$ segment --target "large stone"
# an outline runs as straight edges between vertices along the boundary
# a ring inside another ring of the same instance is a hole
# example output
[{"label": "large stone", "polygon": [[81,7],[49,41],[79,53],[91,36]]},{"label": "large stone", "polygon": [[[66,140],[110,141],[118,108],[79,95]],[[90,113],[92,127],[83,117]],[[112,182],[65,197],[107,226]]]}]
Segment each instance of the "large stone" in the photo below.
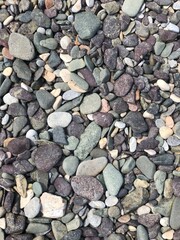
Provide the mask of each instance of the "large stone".
[{"label": "large stone", "polygon": [[77,169],[76,175],[82,175],[91,176],[95,176],[99,174],[105,167],[107,164],[107,158],[105,157],[98,157],[100,158],[96,158],[91,160],[84,161],[80,163]]},{"label": "large stone", "polygon": [[101,129],[95,122],[91,122],[86,128],[83,134],[81,135],[79,144],[77,148],[74,152],[74,155],[78,157],[80,160],[84,160],[89,154],[91,151],[97,144],[101,136]]},{"label": "large stone", "polygon": [[105,168],[103,171],[103,176],[106,187],[109,193],[109,194],[114,196],[117,195],[123,183],[123,178],[121,173],[120,173],[110,162]]},{"label": "large stone", "polygon": [[33,59],[35,55],[35,51],[34,47],[32,43],[27,37],[15,32],[13,34],[12,32],[9,38],[8,44],[9,46],[9,50],[10,54],[17,58],[24,60],[25,60],[29,61]]},{"label": "large stone", "polygon": [[93,201],[99,200],[102,196],[104,191],[102,184],[95,178],[91,176],[74,176],[71,181],[71,185],[74,191],[77,195],[81,196],[90,200]]},{"label": "large stone", "polygon": [[45,192],[44,192],[40,198],[41,204],[42,206],[41,211],[43,215],[43,217],[52,218],[57,218],[61,217],[65,214],[66,204],[66,200],[61,197],[62,196],[58,196]]},{"label": "large stone", "polygon": [[87,114],[94,113],[100,109],[101,105],[101,99],[97,93],[93,93],[93,94],[88,95],[84,97],[83,101],[80,106],[80,112],[83,114]]},{"label": "large stone", "polygon": [[84,12],[76,14],[75,17],[75,22],[74,26],[80,38],[85,39],[89,39],[93,37],[99,29],[101,23],[99,19],[95,14],[90,11],[86,12]]},{"label": "large stone", "polygon": [[122,11],[131,17],[135,17],[138,13],[140,9],[144,2],[144,0],[139,0],[133,1],[129,0],[125,0],[122,7]]},{"label": "large stone", "polygon": [[135,210],[139,207],[146,203],[148,201],[149,195],[148,191],[144,188],[139,188],[141,187],[137,188],[133,191],[126,195],[121,202],[123,207],[124,211],[125,214]]},{"label": "large stone", "polygon": [[156,167],[154,163],[151,161],[145,156],[141,156],[137,159],[136,164],[136,165],[147,178],[152,179],[153,179],[155,171],[156,171]]},{"label": "large stone", "polygon": [[180,206],[179,208],[180,204],[180,198],[178,197],[176,197],[173,203],[170,217],[170,225],[172,229],[176,230],[180,229]]}]

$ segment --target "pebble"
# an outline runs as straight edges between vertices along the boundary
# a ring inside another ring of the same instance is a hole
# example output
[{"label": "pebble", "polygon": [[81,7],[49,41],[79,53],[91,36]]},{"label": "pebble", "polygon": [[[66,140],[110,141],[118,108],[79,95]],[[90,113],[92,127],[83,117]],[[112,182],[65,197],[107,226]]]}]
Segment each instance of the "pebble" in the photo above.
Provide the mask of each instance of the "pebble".
[{"label": "pebble", "polygon": [[137,214],[140,215],[146,214],[150,213],[151,210],[150,207],[149,207],[145,205],[140,207],[137,209]]},{"label": "pebble", "polygon": [[103,171],[103,176],[106,188],[107,188],[109,194],[113,196],[116,196],[118,193],[123,183],[123,179],[122,174],[111,164],[109,162]]},{"label": "pebble", "polygon": [[168,239],[169,240],[173,239],[174,231],[175,230],[170,230],[162,234],[163,239]]},{"label": "pebble", "polygon": [[62,156],[62,151],[60,147],[56,144],[52,142],[51,142],[44,144],[40,146],[35,150],[34,155],[34,161],[37,168],[39,170],[46,172],[50,171],[60,160]]},{"label": "pebble", "polygon": [[156,187],[157,190],[159,194],[162,194],[164,189],[164,183],[166,179],[166,173],[160,170],[159,170],[155,172],[154,176],[154,180]]},{"label": "pebble", "polygon": [[40,199],[41,203],[41,211],[43,215],[43,217],[48,218],[58,218],[62,217],[65,213],[66,205],[66,199],[65,201],[62,197],[58,196],[45,192],[41,195]]},{"label": "pebble", "polygon": [[95,214],[94,209],[91,209],[88,213],[86,221],[87,220],[88,221],[90,225],[96,228],[97,227],[101,224],[101,217]]},{"label": "pebble", "polygon": [[121,97],[126,95],[130,90],[132,86],[133,82],[133,78],[129,75],[128,74],[124,74],[120,76],[121,77],[117,79],[114,86],[114,91],[116,95]]},{"label": "pebble", "polygon": [[70,71],[66,69],[62,69],[58,75],[59,76],[61,77],[64,82],[68,82],[71,81],[71,72]]},{"label": "pebble", "polygon": [[68,46],[71,42],[71,41],[70,37],[66,36],[65,36],[61,38],[60,43],[61,47],[65,50],[69,47]]},{"label": "pebble", "polygon": [[169,226],[169,217],[164,217],[160,219],[160,222],[161,226],[165,227]]},{"label": "pebble", "polygon": [[78,195],[88,199],[91,201],[95,201],[99,200],[102,196],[104,191],[102,184],[95,178],[91,176],[73,176],[71,180],[71,185],[75,193]]},{"label": "pebble", "polygon": [[29,218],[34,218],[39,214],[40,208],[41,207],[39,198],[35,197],[33,198],[32,198],[26,206],[25,205],[24,212],[26,217]]},{"label": "pebble", "polygon": [[93,120],[100,126],[105,128],[106,127],[110,127],[113,121],[113,115],[109,113],[108,113],[96,112],[98,113],[94,113],[93,116]]},{"label": "pebble", "polygon": [[106,206],[109,207],[115,206],[118,202],[118,198],[114,196],[108,196],[105,201]]},{"label": "pebble", "polygon": [[96,146],[100,139],[101,133],[101,129],[96,123],[92,122],[86,127],[86,128],[83,134],[82,135],[81,133],[80,140],[79,144],[77,148],[74,152],[75,156],[77,156],[80,160],[84,160],[95,146]]},{"label": "pebble", "polygon": [[40,42],[40,46],[47,48],[51,50],[55,50],[56,49],[58,45],[57,41],[53,38],[48,38],[44,40],[41,40]]},{"label": "pebble", "polygon": [[83,59],[76,59],[74,60],[73,60],[69,63],[68,68],[69,71],[72,72],[76,71],[77,70],[85,67],[85,63]]},{"label": "pebble", "polygon": [[165,29],[168,30],[172,31],[173,32],[179,33],[179,27],[176,25],[170,22],[170,24],[169,22]]},{"label": "pebble", "polygon": [[20,59],[29,61],[33,59],[35,55],[35,50],[33,45],[31,41],[25,36],[14,32],[15,33],[11,33],[9,39],[8,43],[9,47],[10,54],[14,56],[15,57]]},{"label": "pebble", "polygon": [[156,169],[156,168],[155,164],[151,161],[145,156],[143,156],[139,157],[136,161],[136,165],[147,178],[152,179],[153,179]]},{"label": "pebble", "polygon": [[8,67],[4,69],[2,73],[4,76],[8,77],[12,74],[13,70],[11,67]]},{"label": "pebble", "polygon": [[5,104],[10,105],[13,103],[18,103],[18,99],[10,95],[12,94],[8,93],[4,95],[3,100]]},{"label": "pebble", "polygon": [[108,162],[106,157],[98,157],[100,158],[96,158],[91,160],[87,160],[80,163],[77,169],[76,175],[80,175],[93,176],[97,176],[99,173],[103,171],[103,170],[107,164],[107,162]]},{"label": "pebble", "polygon": [[50,114],[47,119],[48,126],[52,128],[59,127],[65,128],[66,127],[69,125],[72,119],[72,117],[70,113],[66,112],[54,112]]},{"label": "pebble", "polygon": [[54,96],[52,94],[45,90],[38,90],[36,93],[36,97],[38,102],[41,107],[42,108],[46,110],[52,107],[53,104],[55,100]]},{"label": "pebble", "polygon": [[145,204],[148,200],[149,198],[149,194],[147,190],[143,188],[139,187],[129,193],[123,198],[121,202],[123,207],[124,212],[125,214],[130,212]]},{"label": "pebble", "polygon": [[66,196],[70,195],[72,188],[71,190],[71,185],[62,177],[57,177],[55,181],[54,182],[54,186],[57,191],[58,195],[62,196],[63,197],[68,197]]},{"label": "pebble", "polygon": [[68,156],[70,157],[66,157],[63,161],[63,165],[62,163],[63,168],[67,175],[71,176],[75,174],[73,173],[75,173],[77,168],[79,164],[79,159],[77,157],[73,156]]},{"label": "pebble", "polygon": [[179,97],[172,93],[170,96],[170,100],[171,99],[176,103],[180,103],[180,97]]},{"label": "pebble", "polygon": [[125,162],[122,167],[121,170],[122,173],[125,174],[126,174],[133,170],[136,164],[135,160],[131,157],[129,157]]},{"label": "pebble", "polygon": [[20,200],[20,208],[23,209],[29,202],[33,197],[34,195],[34,193],[32,189],[28,189],[30,190],[27,190],[26,195],[26,197],[21,197]]},{"label": "pebble", "polygon": [[162,126],[161,128],[160,126],[159,132],[160,136],[164,139],[168,139],[173,133],[173,130],[170,128],[166,126]]},{"label": "pebble", "polygon": [[148,233],[145,227],[141,225],[138,225],[137,227],[137,231],[136,235],[138,240],[148,240],[149,238]]},{"label": "pebble", "polygon": [[176,10],[180,10],[180,1],[176,1],[173,5],[173,9]]},{"label": "pebble", "polygon": [[129,146],[130,152],[135,152],[136,148],[137,148],[137,144],[136,139],[135,137],[131,137],[129,141]]},{"label": "pebble", "polygon": [[[100,109],[101,105],[101,99],[97,93],[93,93],[93,94],[88,95],[84,97],[83,101],[80,106],[80,112],[83,114],[89,114],[97,112]],[[92,103],[93,101],[93,105]]]},{"label": "pebble", "polygon": [[71,10],[72,10],[72,12],[76,13],[80,11],[82,7],[81,0],[77,0],[75,4],[73,6]]},{"label": "pebble", "polygon": [[165,43],[163,42],[161,42],[157,41],[154,46],[154,50],[156,55],[160,55],[161,54],[165,47]]},{"label": "pebble", "polygon": [[180,122],[177,122],[174,126],[173,130],[174,130],[175,135],[179,138],[180,138]]},{"label": "pebble", "polygon": [[27,233],[29,233],[37,235],[43,235],[49,232],[50,230],[50,226],[46,225],[48,224],[39,223],[35,223],[31,222],[33,223],[30,222],[27,227],[26,230]]},{"label": "pebble", "polygon": [[108,15],[104,20],[103,27],[103,32],[105,36],[111,39],[114,39],[118,37],[120,32],[120,20],[115,16]]},{"label": "pebble", "polygon": [[75,19],[74,27],[78,34],[81,39],[90,39],[96,34],[100,27],[100,21],[98,17],[93,13],[90,11],[88,12],[84,12],[76,14]]},{"label": "pebble", "polygon": [[180,228],[180,210],[179,206],[180,202],[180,198],[178,197],[177,196],[174,200],[171,211],[170,218],[170,225],[172,229],[177,230]]},{"label": "pebble", "polygon": [[94,6],[94,0],[86,0],[86,5],[91,8]]},{"label": "pebble", "polygon": [[[76,88],[79,88],[81,93],[82,90],[82,92],[86,92],[88,90],[89,86],[87,82],[82,78],[78,75],[74,73],[71,73],[71,80],[73,81],[69,82],[68,83],[69,86],[72,90],[76,90]],[[75,89],[73,89],[72,85],[73,86],[74,86]],[[72,84],[73,82],[73,85]]]},{"label": "pebble", "polygon": [[105,208],[105,203],[102,201],[91,201],[90,203],[89,201],[89,206],[93,208],[100,209],[101,209]]},{"label": "pebble", "polygon": [[160,79],[157,81],[157,86],[163,91],[169,91],[170,89],[169,83],[168,85],[164,80]]},{"label": "pebble", "polygon": [[129,0],[125,0],[122,6],[122,11],[131,17],[135,17],[138,13],[140,11],[142,4],[143,6],[144,0],[137,0],[135,3],[134,1],[132,5],[132,2]]}]

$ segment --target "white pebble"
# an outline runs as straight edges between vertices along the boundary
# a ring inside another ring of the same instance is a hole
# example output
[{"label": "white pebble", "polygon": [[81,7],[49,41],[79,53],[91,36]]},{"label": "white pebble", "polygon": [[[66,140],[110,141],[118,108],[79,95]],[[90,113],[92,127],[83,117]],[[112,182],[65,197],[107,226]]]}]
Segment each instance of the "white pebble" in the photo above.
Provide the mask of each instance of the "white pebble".
[{"label": "white pebble", "polygon": [[143,113],[143,117],[149,119],[154,119],[154,115],[146,111]]},{"label": "white pebble", "polygon": [[176,1],[173,5],[173,9],[176,10],[180,10],[180,0]]},{"label": "white pebble", "polygon": [[73,5],[72,10],[73,13],[76,13],[80,11],[82,7],[81,0],[77,0],[77,2]]},{"label": "white pebble", "polygon": [[163,91],[169,91],[170,89],[170,87],[164,80],[160,79],[157,81],[157,86]]},{"label": "white pebble", "polygon": [[148,206],[144,205],[140,207],[137,209],[137,214],[139,215],[146,214],[150,213],[150,208]]},{"label": "white pebble", "polygon": [[172,69],[173,68],[177,67],[177,63],[178,65],[177,61],[173,60],[168,60],[169,65]]},{"label": "white pebble", "polygon": [[40,27],[38,27],[37,32],[42,33],[40,34],[45,34],[46,30],[44,28]]},{"label": "white pebble", "polygon": [[126,125],[124,122],[120,121],[116,121],[115,123],[115,127],[119,128],[120,129],[124,129]]},{"label": "white pebble", "polygon": [[165,140],[162,146],[166,152],[167,151],[169,150],[169,146]]},{"label": "white pebble", "polygon": [[9,120],[9,115],[7,114],[5,114],[1,121],[1,123],[3,126],[7,124]]},{"label": "white pebble", "polygon": [[135,137],[131,137],[129,143],[130,152],[135,152],[135,151],[137,147],[137,142]]},{"label": "white pebble", "polygon": [[101,224],[101,217],[97,215],[94,214],[94,209],[91,209],[88,213],[87,217],[88,221],[91,226],[96,228],[97,227]]},{"label": "white pebble", "polygon": [[179,103],[180,103],[180,97],[176,96],[175,94],[171,94],[170,97],[174,102]]},{"label": "white pebble", "polygon": [[71,62],[72,58],[69,54],[64,54],[60,53],[60,58],[64,61],[62,62],[67,63]]},{"label": "white pebble", "polygon": [[156,151],[152,149],[144,149],[144,151],[150,155],[151,156],[152,156],[156,155]]},{"label": "white pebble", "polygon": [[4,26],[6,26],[15,18],[12,16],[10,16],[6,18],[3,23]]},{"label": "white pebble", "polygon": [[131,67],[135,67],[134,66],[132,59],[131,59],[127,57],[124,58],[124,63],[129,66]]},{"label": "white pebble", "polygon": [[115,206],[118,202],[118,198],[114,196],[108,196],[105,201],[106,206],[108,207]]},{"label": "white pebble", "polygon": [[4,104],[0,106],[0,110],[5,111],[3,110],[7,110],[8,106],[7,104]]},{"label": "white pebble", "polygon": [[179,33],[179,27],[176,25],[172,23],[170,23],[166,26],[165,30],[169,30],[174,32]]},{"label": "white pebble", "polygon": [[169,230],[162,234],[162,238],[165,239],[169,240],[173,239],[174,231],[175,230],[170,229],[172,230]]},{"label": "white pebble", "polygon": [[29,129],[31,130],[28,130],[26,134],[26,138],[30,139],[31,141],[35,143],[38,139],[38,133],[33,129]]},{"label": "white pebble", "polygon": [[67,36],[65,36],[61,38],[60,43],[61,47],[66,50],[68,46],[71,42],[71,39]]},{"label": "white pebble", "polygon": [[86,0],[86,5],[90,8],[94,6],[94,0]]},{"label": "white pebble", "polygon": [[89,201],[89,206],[93,208],[100,209],[101,209],[105,208],[105,203],[101,201],[91,201],[90,203]]},{"label": "white pebble", "polygon": [[3,100],[5,104],[9,105],[13,103],[18,103],[18,99],[14,97],[9,93],[8,93],[4,95]]},{"label": "white pebble", "polygon": [[169,218],[168,217],[164,217],[160,219],[160,222],[161,226],[165,227],[169,226]]},{"label": "white pebble", "polygon": [[72,119],[72,117],[70,113],[66,112],[54,112],[50,114],[47,119],[47,123],[49,127],[54,128],[60,126],[58,127],[63,127],[63,128],[67,127],[70,123]]}]

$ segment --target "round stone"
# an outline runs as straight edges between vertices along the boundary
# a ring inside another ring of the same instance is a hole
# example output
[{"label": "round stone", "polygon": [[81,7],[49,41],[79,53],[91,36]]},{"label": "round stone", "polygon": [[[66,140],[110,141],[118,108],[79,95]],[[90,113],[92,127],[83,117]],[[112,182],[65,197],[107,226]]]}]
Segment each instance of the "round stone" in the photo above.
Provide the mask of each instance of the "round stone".
[{"label": "round stone", "polygon": [[71,39],[67,36],[65,36],[61,38],[60,43],[61,47],[65,50],[66,50],[68,46],[71,42]]},{"label": "round stone", "polygon": [[159,132],[160,136],[164,139],[168,139],[173,133],[173,130],[170,128],[166,126],[162,126],[159,130]]},{"label": "round stone", "polygon": [[25,205],[24,212],[26,217],[29,218],[34,218],[39,214],[40,208],[41,206],[40,201],[38,197],[33,197],[35,198],[32,198],[26,206]]},{"label": "round stone", "polygon": [[100,109],[101,105],[101,99],[97,93],[93,93],[93,94],[88,95],[84,97],[83,101],[80,106],[80,112],[83,114],[89,114],[94,113]]},{"label": "round stone", "polygon": [[35,129],[32,129],[28,130],[26,134],[26,138],[30,139],[31,141],[35,143],[38,139],[38,135],[37,131],[33,130]]},{"label": "round stone", "polygon": [[70,113],[66,112],[54,112],[52,113],[48,116],[47,121],[49,127],[54,128],[60,126],[58,127],[63,127],[63,128],[67,127],[70,123],[72,119],[72,115]]},{"label": "round stone", "polygon": [[67,157],[63,160],[63,164],[62,165],[64,170],[66,174],[70,176],[74,175],[76,171],[79,164],[79,159],[77,157],[73,156],[69,156]]},{"label": "round stone", "polygon": [[115,206],[118,202],[118,198],[114,196],[108,196],[105,201],[106,206],[108,207]]},{"label": "round stone", "polygon": [[120,76],[116,81],[114,87],[114,91],[116,95],[122,97],[120,96],[125,96],[130,90],[133,84],[133,82],[134,82],[132,77],[128,74],[124,74]]},{"label": "round stone", "polygon": [[53,143],[47,143],[40,146],[35,150],[34,155],[34,161],[37,168],[39,170],[46,172],[50,171],[59,161],[60,160],[62,155],[62,151],[60,147],[57,144]]}]

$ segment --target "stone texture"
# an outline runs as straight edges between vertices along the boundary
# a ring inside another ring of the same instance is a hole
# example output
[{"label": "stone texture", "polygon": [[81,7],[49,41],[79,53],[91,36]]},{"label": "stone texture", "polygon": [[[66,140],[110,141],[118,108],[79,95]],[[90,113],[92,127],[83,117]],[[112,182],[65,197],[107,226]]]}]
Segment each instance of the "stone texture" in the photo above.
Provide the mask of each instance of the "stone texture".
[{"label": "stone texture", "polygon": [[130,90],[134,81],[133,82],[133,78],[128,74],[124,74],[120,76],[116,81],[114,87],[114,91],[116,95],[121,97],[127,95],[127,94]]}]

